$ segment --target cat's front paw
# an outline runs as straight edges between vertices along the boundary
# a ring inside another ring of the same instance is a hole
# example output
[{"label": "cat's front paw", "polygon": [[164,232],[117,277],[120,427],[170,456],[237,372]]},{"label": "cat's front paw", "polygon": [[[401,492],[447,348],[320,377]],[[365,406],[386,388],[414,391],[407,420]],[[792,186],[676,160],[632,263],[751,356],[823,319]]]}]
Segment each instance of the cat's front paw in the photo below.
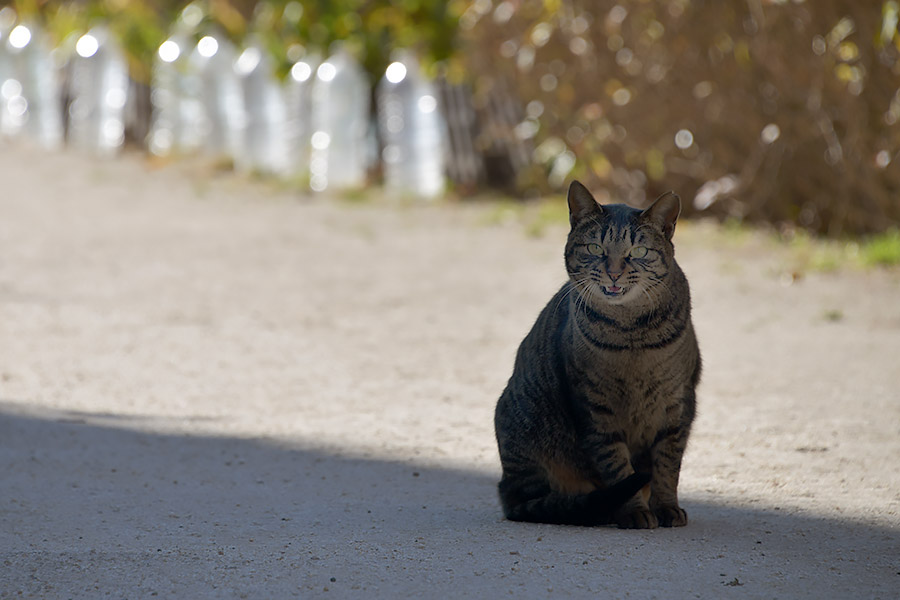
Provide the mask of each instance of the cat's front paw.
[{"label": "cat's front paw", "polygon": [[656,508],[655,512],[659,525],[663,527],[681,527],[687,525],[687,515],[685,510],[676,505],[672,506],[664,506]]},{"label": "cat's front paw", "polygon": [[616,517],[616,522],[619,528],[624,529],[653,529],[658,527],[659,523],[656,515],[648,509],[644,508],[638,508],[620,515]]}]

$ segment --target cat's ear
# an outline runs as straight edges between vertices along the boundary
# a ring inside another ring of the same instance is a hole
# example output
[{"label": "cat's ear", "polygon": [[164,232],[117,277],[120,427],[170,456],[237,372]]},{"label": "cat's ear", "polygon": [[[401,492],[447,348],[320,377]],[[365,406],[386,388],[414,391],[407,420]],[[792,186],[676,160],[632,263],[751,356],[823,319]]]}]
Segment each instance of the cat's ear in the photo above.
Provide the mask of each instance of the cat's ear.
[{"label": "cat's ear", "polygon": [[648,208],[642,214],[642,218],[653,223],[660,228],[670,241],[673,236],[677,220],[680,214],[681,208],[681,202],[678,195],[670,191],[661,196]]},{"label": "cat's ear", "polygon": [[570,222],[573,227],[578,222],[587,215],[602,213],[602,209],[584,185],[574,179],[569,188],[567,197],[570,217]]}]

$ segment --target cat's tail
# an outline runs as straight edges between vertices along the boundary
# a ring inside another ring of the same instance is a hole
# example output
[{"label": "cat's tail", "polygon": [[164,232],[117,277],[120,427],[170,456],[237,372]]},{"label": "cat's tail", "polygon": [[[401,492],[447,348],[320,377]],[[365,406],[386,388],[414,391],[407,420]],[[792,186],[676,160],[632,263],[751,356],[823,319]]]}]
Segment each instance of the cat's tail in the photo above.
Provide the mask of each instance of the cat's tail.
[{"label": "cat's tail", "polygon": [[589,493],[580,495],[567,495],[544,488],[539,495],[530,494],[521,488],[515,490],[505,489],[503,480],[500,484],[500,494],[505,516],[510,520],[542,523],[590,526],[609,524],[616,510],[629,500],[650,482],[650,475],[646,473],[636,473],[608,488],[595,490]]}]

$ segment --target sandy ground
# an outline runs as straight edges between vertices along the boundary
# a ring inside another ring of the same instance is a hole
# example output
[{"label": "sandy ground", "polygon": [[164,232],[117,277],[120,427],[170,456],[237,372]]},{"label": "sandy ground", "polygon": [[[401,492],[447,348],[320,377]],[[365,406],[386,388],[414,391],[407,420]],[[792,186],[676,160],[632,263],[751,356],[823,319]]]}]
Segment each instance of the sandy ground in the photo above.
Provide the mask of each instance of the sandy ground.
[{"label": "sandy ground", "polygon": [[517,524],[502,520],[494,490],[499,470],[492,430],[493,405],[510,373],[515,348],[564,277],[561,257],[565,228],[552,227],[536,239],[518,222],[502,222],[495,206],[416,206],[313,199],[228,177],[206,178],[182,167],[152,168],[136,157],[107,162],[0,147],[0,575],[1,598],[289,598],[293,597],[424,598],[898,598],[900,578],[900,272],[879,271],[808,274],[792,283],[783,274],[790,257],[760,237],[728,236],[710,225],[682,224],[676,236],[678,256],[693,285],[695,321],[706,365],[698,418],[682,472],[681,496],[691,520],[686,528],[634,531]]}]

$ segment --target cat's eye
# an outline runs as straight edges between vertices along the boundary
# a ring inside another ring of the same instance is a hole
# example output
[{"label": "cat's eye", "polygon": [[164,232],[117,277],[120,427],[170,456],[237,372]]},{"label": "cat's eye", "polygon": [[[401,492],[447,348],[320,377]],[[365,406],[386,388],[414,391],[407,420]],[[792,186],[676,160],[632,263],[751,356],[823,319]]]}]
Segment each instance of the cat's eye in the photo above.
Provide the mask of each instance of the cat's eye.
[{"label": "cat's eye", "polygon": [[593,243],[587,245],[587,251],[593,255],[599,256],[603,256],[605,253],[603,249],[600,245]]},{"label": "cat's eye", "polygon": [[636,246],[631,249],[630,254],[631,258],[640,259],[646,257],[648,250],[646,247],[640,246]]}]

